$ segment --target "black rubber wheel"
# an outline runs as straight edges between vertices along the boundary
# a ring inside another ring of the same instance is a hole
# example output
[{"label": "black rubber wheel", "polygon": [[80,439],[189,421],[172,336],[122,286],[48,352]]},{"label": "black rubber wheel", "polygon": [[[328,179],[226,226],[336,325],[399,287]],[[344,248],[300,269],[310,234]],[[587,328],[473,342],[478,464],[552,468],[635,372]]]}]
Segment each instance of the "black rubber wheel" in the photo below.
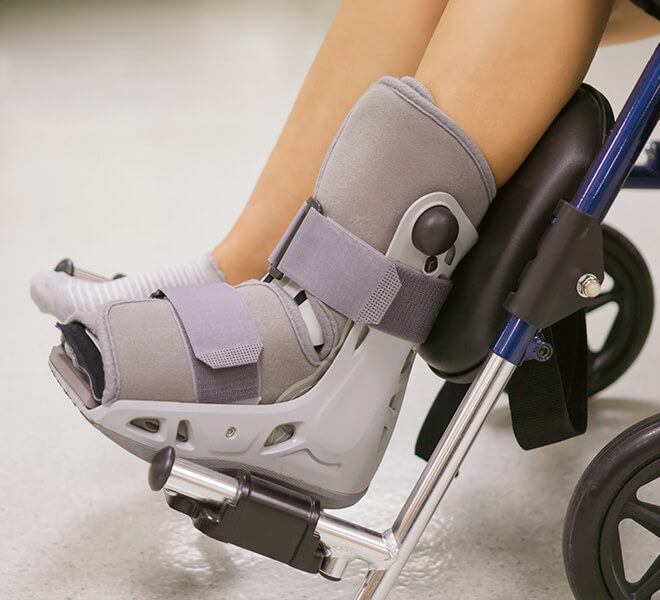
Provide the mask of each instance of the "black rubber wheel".
[{"label": "black rubber wheel", "polygon": [[615,303],[618,307],[618,311],[602,347],[596,351],[589,351],[589,364],[588,391],[590,397],[615,382],[633,363],[641,351],[649,333],[653,317],[654,305],[653,284],[649,270],[642,256],[632,243],[622,234],[610,226],[603,225],[604,262],[605,270],[613,282],[612,288],[602,293],[587,309],[587,313],[595,311],[608,304]]},{"label": "black rubber wheel", "polygon": [[564,528],[563,548],[565,568],[572,591],[578,600],[649,600],[660,588],[660,555],[655,559],[637,582],[626,581],[618,524],[625,519],[630,519],[660,538],[660,506],[639,500],[636,493],[642,486],[660,477],[660,415],[655,415],[640,422],[621,433],[596,456],[579,481],[568,508]]}]

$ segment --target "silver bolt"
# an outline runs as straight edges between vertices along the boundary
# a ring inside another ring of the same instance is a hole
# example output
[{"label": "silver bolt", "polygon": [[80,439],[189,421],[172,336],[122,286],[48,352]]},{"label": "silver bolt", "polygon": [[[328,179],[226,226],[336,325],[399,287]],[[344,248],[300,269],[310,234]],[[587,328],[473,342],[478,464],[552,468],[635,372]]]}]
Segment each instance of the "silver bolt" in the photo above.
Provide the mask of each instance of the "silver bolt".
[{"label": "silver bolt", "polygon": [[227,429],[225,434],[227,438],[230,438],[234,436],[236,432],[236,428],[232,426]]},{"label": "silver bolt", "polygon": [[551,349],[550,348],[547,344],[542,344],[544,345],[539,346],[536,351],[536,354],[539,360],[546,360],[550,357],[551,353]]},{"label": "silver bolt", "polygon": [[426,260],[424,266],[424,271],[427,273],[431,273],[437,269],[438,265],[438,260],[436,256],[429,256]]},{"label": "silver bolt", "polygon": [[577,282],[577,291],[580,296],[586,298],[595,298],[601,293],[601,283],[595,275],[591,274],[583,274]]}]

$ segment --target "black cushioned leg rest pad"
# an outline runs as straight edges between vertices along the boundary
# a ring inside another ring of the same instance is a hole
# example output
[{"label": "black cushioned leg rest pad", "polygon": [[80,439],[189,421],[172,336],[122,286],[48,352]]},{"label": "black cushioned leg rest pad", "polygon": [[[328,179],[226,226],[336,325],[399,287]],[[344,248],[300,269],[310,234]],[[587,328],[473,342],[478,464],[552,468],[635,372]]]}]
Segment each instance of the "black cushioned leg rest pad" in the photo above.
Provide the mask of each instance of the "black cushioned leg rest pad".
[{"label": "black cushioned leg rest pad", "polygon": [[507,316],[502,304],[509,293],[515,290],[518,279],[528,261],[534,256],[539,239],[548,225],[559,200],[572,198],[613,123],[613,116],[607,100],[593,88],[583,84],[555,120],[525,162],[507,184],[501,188],[479,228],[479,241],[457,267],[452,277],[453,288],[419,353],[442,376],[456,382],[470,382]]}]

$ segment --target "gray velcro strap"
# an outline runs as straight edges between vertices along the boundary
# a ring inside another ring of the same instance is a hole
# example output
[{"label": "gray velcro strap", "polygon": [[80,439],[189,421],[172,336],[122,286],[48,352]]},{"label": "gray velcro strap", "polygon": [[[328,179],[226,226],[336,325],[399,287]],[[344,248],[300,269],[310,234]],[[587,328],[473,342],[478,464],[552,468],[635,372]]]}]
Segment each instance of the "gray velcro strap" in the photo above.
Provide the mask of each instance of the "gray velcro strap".
[{"label": "gray velcro strap", "polygon": [[195,400],[202,403],[257,404],[260,399],[260,376],[257,362],[262,348],[262,343],[251,314],[239,293],[226,283],[218,283],[161,289],[174,311],[190,358],[193,376]]},{"label": "gray velcro strap", "polygon": [[400,263],[395,263],[401,285],[401,289],[390,306],[377,328],[398,337],[417,343],[424,342],[428,336],[437,316],[451,289],[452,285],[451,280],[426,277],[418,271]]},{"label": "gray velcro strap", "polygon": [[225,283],[210,284],[165,288],[161,290],[173,306],[185,330],[195,357],[214,369],[226,368],[256,363],[260,355],[263,345],[249,309],[240,295],[233,287]]},{"label": "gray velcro strap", "polygon": [[428,277],[416,270],[388,258],[340,225],[320,212],[317,204],[307,201],[270,257],[274,274],[283,274],[332,308],[358,323],[362,323],[415,343],[425,340],[435,319],[451,288],[449,280]]}]

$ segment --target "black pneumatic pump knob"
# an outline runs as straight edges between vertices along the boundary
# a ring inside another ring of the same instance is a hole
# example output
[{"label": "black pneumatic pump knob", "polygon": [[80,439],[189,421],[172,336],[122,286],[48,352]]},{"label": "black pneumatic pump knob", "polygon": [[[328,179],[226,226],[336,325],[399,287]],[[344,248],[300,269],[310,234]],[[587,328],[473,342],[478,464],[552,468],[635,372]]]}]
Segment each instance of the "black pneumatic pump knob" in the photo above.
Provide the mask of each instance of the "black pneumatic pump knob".
[{"label": "black pneumatic pump knob", "polygon": [[454,244],[458,237],[459,229],[458,221],[449,208],[442,206],[434,206],[425,211],[417,220],[413,228],[412,235],[412,242],[417,249],[428,256],[441,255],[450,249]]},{"label": "black pneumatic pump knob", "polygon": [[157,452],[152,459],[151,465],[149,469],[148,479],[150,487],[153,491],[159,491],[165,486],[172,470],[176,456],[174,448],[168,446]]}]

